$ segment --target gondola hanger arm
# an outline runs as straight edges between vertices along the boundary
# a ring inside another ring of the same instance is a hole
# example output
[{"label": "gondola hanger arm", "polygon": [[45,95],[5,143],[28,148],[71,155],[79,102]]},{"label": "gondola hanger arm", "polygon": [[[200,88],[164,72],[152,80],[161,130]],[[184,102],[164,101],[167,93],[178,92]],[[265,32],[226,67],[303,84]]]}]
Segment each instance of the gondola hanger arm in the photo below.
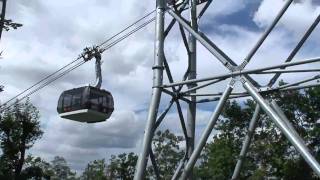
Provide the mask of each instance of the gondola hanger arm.
[{"label": "gondola hanger arm", "polygon": [[95,46],[91,47],[87,47],[85,48],[83,53],[80,55],[86,62],[91,60],[91,59],[95,58],[96,62],[95,63],[95,67],[96,81],[94,85],[93,86],[100,89],[101,87],[102,81],[101,64],[101,50],[97,47],[99,46]]}]

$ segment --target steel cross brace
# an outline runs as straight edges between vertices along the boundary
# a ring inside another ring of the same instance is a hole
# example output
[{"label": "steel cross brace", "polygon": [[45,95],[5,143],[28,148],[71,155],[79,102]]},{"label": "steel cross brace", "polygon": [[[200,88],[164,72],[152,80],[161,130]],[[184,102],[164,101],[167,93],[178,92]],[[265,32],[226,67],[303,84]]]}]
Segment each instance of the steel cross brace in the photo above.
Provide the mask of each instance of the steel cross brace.
[{"label": "steel cross brace", "polygon": [[[255,86],[251,83],[252,79],[248,79],[248,75],[240,78],[243,86],[248,92],[262,108],[266,112],[294,146],[302,155],[307,162],[316,173],[320,176],[320,165],[311,154],[307,148],[296,135],[288,126],[285,122],[286,120],[281,118],[281,117],[275,110],[271,108],[258,92]],[[227,68],[232,72],[236,66],[234,62],[231,59],[225,58],[228,57],[211,42],[202,35],[196,32],[186,23],[182,17],[178,15],[171,9],[167,9],[167,12],[173,17],[188,31],[205,47]],[[209,123],[200,140],[200,141],[191,157],[188,161],[181,176],[181,179],[186,179],[189,173],[193,167],[201,152],[202,148],[203,148],[208,137],[208,131],[212,131],[214,119],[211,119]],[[217,108],[218,109],[225,99],[225,97],[230,95],[231,91],[226,90],[219,102]],[[280,13],[284,13],[292,1],[288,1],[285,6]],[[213,117],[220,113],[216,110]],[[230,89],[231,85],[227,87]],[[257,47],[255,51],[259,49]]]},{"label": "steel cross brace", "polygon": [[[260,105],[268,114],[268,109],[271,113],[271,117],[283,132],[283,127],[287,128],[289,132],[284,132],[287,137],[302,154],[303,156],[315,171],[319,174],[319,165],[310,154],[300,138],[282,112],[277,106],[275,102],[271,102],[271,106],[257,97],[260,95],[256,88],[260,85],[252,79],[249,75],[251,72],[243,73],[243,69],[251,59],[275,26],[292,2],[294,0],[288,0],[271,25],[263,35],[258,42],[250,52],[241,65],[239,66],[235,63],[222,51],[203,34],[197,32],[179,15],[172,10],[167,8],[164,0],[157,0],[157,9],[162,11],[162,16],[164,15],[163,11],[166,7],[169,14],[173,15],[173,20],[169,25],[167,30],[163,33],[166,37],[176,20],[195,38],[209,50],[226,67],[230,70],[233,78],[238,73],[244,86],[251,96],[258,102],[257,109],[260,109]],[[215,118],[218,118],[222,109],[223,105],[231,93],[235,81],[232,79],[225,92],[221,98],[217,107],[212,117],[213,119],[206,129],[202,137],[205,137],[199,141],[201,142],[205,142],[215,123]],[[182,179],[187,178],[190,171],[192,169],[197,158],[197,154],[200,155],[202,148],[200,142],[195,151],[191,156],[185,167],[182,175]],[[141,179],[143,176],[143,172],[145,167],[139,166],[145,157],[140,155],[137,166],[137,170],[135,175],[135,179]],[[169,82],[174,92],[179,92],[184,84],[192,84],[199,80],[189,80],[188,83],[184,82],[180,83],[176,84],[171,81]],[[160,99],[158,93],[152,97],[158,100],[152,100],[150,107],[153,111],[149,110],[149,117],[157,111],[158,107],[154,108],[153,102],[159,103]],[[158,90],[162,83],[162,73],[160,74],[155,71],[155,83],[159,86],[154,86],[154,90]],[[190,92],[220,81],[227,79],[225,78],[221,78],[206,84],[201,87],[192,87],[185,93]],[[157,32],[162,31],[163,25],[161,22],[163,18],[158,13],[157,20]],[[175,172],[173,179],[175,179],[180,175],[180,169],[183,168],[186,155]],[[158,63],[162,61],[166,63],[164,55],[159,60],[161,61],[155,61],[154,69],[157,70],[163,67]],[[172,102],[161,116],[155,125],[158,126],[167,112],[171,108]],[[254,115],[250,125],[249,130],[254,127],[255,119]],[[156,52],[163,51],[163,44],[160,48],[156,46]],[[144,138],[144,143],[146,138],[150,140],[152,134],[148,133],[147,137]],[[160,37],[158,32],[157,39],[162,41],[165,39]],[[174,90],[174,85],[179,85],[178,91]],[[147,131],[150,126],[150,117],[148,119]],[[302,45],[303,41],[299,43],[301,46],[295,49],[296,53]],[[205,6],[204,10],[208,7],[211,1]],[[181,6],[182,12],[186,2]],[[149,154],[145,150],[142,154]],[[199,16],[201,18],[203,11],[202,11]],[[154,161],[154,156],[150,158]],[[161,90],[171,94],[163,89]],[[285,71],[277,72],[278,73],[282,73]],[[289,62],[293,57],[289,60],[285,62]],[[252,133],[247,134],[252,136]],[[308,38],[306,37],[304,41]]]},{"label": "steel cross brace", "polygon": [[303,60],[295,62],[290,62],[277,65],[269,66],[267,67],[245,70],[234,72],[218,75],[211,77],[204,78],[192,80],[188,80],[180,82],[173,83],[164,85],[161,87],[167,88],[169,87],[181,85],[207,81],[213,80],[217,80],[221,79],[224,80],[224,79],[233,77],[238,76],[244,76],[250,74],[255,74],[261,72],[259,73],[269,70],[273,70],[273,69],[289,67],[305,64],[320,62],[320,57],[316,57],[318,58],[313,58],[305,60]]},{"label": "steel cross brace", "polygon": [[[315,87],[319,87],[320,85],[319,81],[318,83],[308,85],[298,86],[293,86],[286,88],[281,88],[281,86],[277,88],[267,90],[263,91],[259,91],[259,93],[263,94],[267,94],[273,92],[277,92],[297,90],[310,88]],[[240,98],[247,97],[251,96],[247,93],[232,93],[229,98],[230,99],[235,99]],[[197,101],[197,103],[205,103],[210,102],[217,101],[221,98],[219,97],[213,97],[215,98],[202,99]],[[213,95],[215,96],[221,96],[221,94],[219,93],[217,94]]]},{"label": "steel cross brace", "polygon": [[[244,88],[245,88],[248,92],[262,108],[268,115],[272,120],[284,134],[287,138],[300,153],[309,165],[315,172],[319,177],[320,175],[320,165],[312,155],[306,146],[302,141],[301,143],[301,137],[297,138],[298,135],[291,129],[285,121],[287,120],[285,119],[284,119],[274,110],[258,92],[256,88],[248,81],[244,78],[241,79]],[[279,111],[280,113],[280,109],[278,109]]]},{"label": "steel cross brace", "polygon": [[180,179],[185,179],[187,178],[189,173],[193,168],[197,160],[201,153],[201,152],[205,145],[207,140],[215,125],[221,113],[226,102],[234,87],[235,80],[233,79],[232,79],[224,92],[213,113],[210,118],[209,122],[200,138],[199,142],[195,148],[194,151],[189,159],[186,164],[184,168],[181,176]]},{"label": "steel cross brace", "polygon": [[[258,103],[252,119],[249,126],[248,133],[246,136],[241,149],[240,155],[233,173],[232,178],[234,180],[239,178],[240,172],[244,159],[249,147],[253,135],[255,130],[255,125],[258,118],[258,114],[261,108],[260,107]],[[295,56],[304,44],[314,30],[316,28],[320,21],[320,13],[318,16],[306,32],[295,48],[293,50],[288,57],[285,62],[289,62],[292,61]],[[282,111],[281,109],[273,99],[270,103],[271,106],[287,125],[287,128],[290,129],[293,134],[297,136],[295,137],[300,140],[301,143],[305,143],[295,130],[293,126]],[[312,70],[306,71],[308,70],[293,70],[289,71],[282,70],[278,71],[275,71],[276,73],[271,79],[268,84],[268,87],[272,87],[275,83],[282,73],[291,72],[312,72]],[[284,69],[287,67],[283,67],[279,69]],[[297,84],[299,85],[299,81]],[[267,73],[269,72],[264,72]]]}]

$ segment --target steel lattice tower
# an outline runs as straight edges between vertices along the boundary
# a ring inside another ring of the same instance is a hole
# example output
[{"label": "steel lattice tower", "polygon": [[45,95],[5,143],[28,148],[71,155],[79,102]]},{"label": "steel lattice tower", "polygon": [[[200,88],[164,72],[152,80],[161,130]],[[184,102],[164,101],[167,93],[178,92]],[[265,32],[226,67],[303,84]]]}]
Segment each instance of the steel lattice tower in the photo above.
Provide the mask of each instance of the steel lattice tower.
[{"label": "steel lattice tower", "polygon": [[[148,160],[150,158],[157,177],[159,177],[159,173],[157,169],[157,164],[152,149],[152,139],[155,131],[159,126],[173,104],[175,103],[186,142],[186,153],[172,177],[172,179],[192,179],[192,170],[202,150],[220,115],[227,100],[245,97],[251,97],[256,103],[255,111],[249,125],[248,133],[245,138],[232,178],[237,179],[239,175],[242,164],[252,138],[260,112],[264,111],[276,125],[290,142],[302,156],[318,176],[320,176],[320,166],[281,109],[273,99],[263,95],[274,92],[303,89],[318,86],[320,85],[316,80],[320,79],[320,75],[308,78],[304,80],[281,86],[273,86],[281,74],[290,73],[319,72],[317,69],[307,69],[300,65],[312,63],[320,62],[320,58],[305,59],[291,62],[320,21],[320,14],[315,20],[292,51],[284,63],[276,65],[253,69],[245,69],[247,65],[293,2],[293,0],[287,0],[284,5],[271,24],[266,30],[255,45],[248,53],[241,64],[237,64],[222,50],[204,34],[198,31],[198,21],[210,5],[212,0],[185,0],[181,2],[161,0],[156,0],[156,21],[153,78],[152,96],[149,109],[141,153],[139,155],[134,179],[139,180],[143,179]],[[165,40],[172,28],[176,22],[179,24],[181,33],[188,55],[188,67],[182,81],[174,82],[172,76],[164,51]],[[197,48],[196,44],[197,40],[201,44],[220,61],[225,68],[227,73],[205,78],[197,78],[197,62],[196,58]],[[197,103],[212,102],[213,100],[218,102],[199,141],[195,147],[195,126]],[[212,98],[197,100],[197,96],[203,96],[203,94],[197,94],[197,90],[211,86],[222,81],[229,81],[228,85],[223,93],[219,93],[207,94]],[[253,74],[274,74],[267,86],[262,86],[250,76]],[[164,112],[158,113],[162,93],[169,94],[172,98]],[[232,93],[235,83],[241,83],[246,92],[241,93]],[[181,101],[188,103],[186,123],[184,119],[180,102]],[[171,22],[165,28],[165,15],[173,16]],[[185,10],[189,11],[189,21],[180,14]],[[164,85],[163,76],[165,70],[169,83]],[[286,70],[285,68],[294,66],[302,68],[297,70]],[[197,5],[205,3],[200,12],[197,12]],[[187,86],[188,90],[182,91],[183,86]],[[185,32],[185,29],[188,33],[188,38]]]}]

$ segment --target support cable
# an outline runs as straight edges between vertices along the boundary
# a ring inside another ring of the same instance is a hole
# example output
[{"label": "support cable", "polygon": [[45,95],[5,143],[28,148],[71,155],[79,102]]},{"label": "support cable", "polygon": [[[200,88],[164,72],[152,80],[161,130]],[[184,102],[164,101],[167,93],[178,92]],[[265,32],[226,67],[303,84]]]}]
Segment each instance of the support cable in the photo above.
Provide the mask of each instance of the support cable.
[{"label": "support cable", "polygon": [[33,85],[26,89],[20,93],[11,98],[4,103],[4,105],[14,100],[18,97],[20,96],[34,87],[38,85],[48,79],[52,77],[63,70],[67,68],[67,67],[81,59],[81,57],[78,57],[78,58],[72,61],[66,65],[49,75],[47,76],[43,79],[37,82]]},{"label": "support cable", "polygon": [[[17,99],[16,98],[16,102],[19,102],[34,94],[35,93],[40,90],[47,86],[53,82],[67,74],[75,69],[79,67],[85,63],[85,61],[83,61],[73,66],[67,70],[60,74],[56,77],[54,78],[50,81],[48,81],[40,86],[34,90],[30,92],[21,98]],[[7,103],[3,103],[5,104],[0,107],[2,107],[0,111],[1,112],[8,109],[13,106],[14,106],[15,103],[11,103],[9,106],[6,106]]]},{"label": "support cable", "polygon": [[102,53],[112,47],[120,42],[125,39],[129,37],[133,34],[145,27],[149,24],[155,20],[155,17],[154,17],[150,19],[146,22],[134,29],[125,35],[115,41],[111,43],[105,47],[100,49],[101,54]]},{"label": "support cable", "polygon": [[[13,103],[8,106],[6,105],[9,103],[13,101],[14,100],[18,100],[15,102],[19,102],[31,95],[35,93],[43,88],[48,85],[60,78],[82,65],[90,59],[85,60],[78,63],[72,66],[70,66],[85,57],[84,56],[83,52],[80,56],[66,65],[62,67],[56,71],[42,79],[15,96],[11,98],[2,105],[0,107],[0,112],[11,107],[14,103]],[[155,20],[155,18],[150,19],[139,26],[135,28],[129,32],[121,36],[117,39],[116,39],[105,47],[100,49],[100,53],[102,53],[108,49],[109,49],[117,44],[130,36],[139,30],[143,28]],[[131,27],[132,27],[139,22],[151,15],[154,11],[153,9],[153,11],[149,13],[135,22],[118,33],[105,41],[98,46],[94,47],[97,48],[105,44],[121,34]],[[36,86],[40,86],[39,87],[33,90],[26,95],[21,98],[17,98],[20,96],[24,94],[29,91]],[[58,75],[55,77],[53,76]]]},{"label": "support cable", "polygon": [[102,46],[117,36],[124,32],[138,23],[149,16],[155,12],[155,10],[152,11],[148,13],[144,16],[133,23],[125,28],[121,31],[117,33],[100,44],[99,43],[98,47]]}]

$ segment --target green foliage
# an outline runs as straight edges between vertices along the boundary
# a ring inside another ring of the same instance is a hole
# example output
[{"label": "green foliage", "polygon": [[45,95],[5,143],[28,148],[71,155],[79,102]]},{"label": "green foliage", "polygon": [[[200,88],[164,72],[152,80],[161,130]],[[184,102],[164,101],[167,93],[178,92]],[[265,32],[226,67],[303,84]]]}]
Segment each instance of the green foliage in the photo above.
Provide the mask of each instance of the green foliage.
[{"label": "green foliage", "polygon": [[[212,141],[206,146],[202,154],[200,159],[200,163],[195,169],[195,174],[197,178],[204,179],[231,179],[232,173],[238,157],[242,143],[243,139],[247,132],[246,128],[249,124],[249,121],[254,111],[254,105],[252,101],[248,101],[243,109],[235,100],[231,102],[227,102],[224,108],[223,114],[223,118],[218,121],[216,129],[219,133],[214,136]],[[248,178],[252,173],[256,167],[255,163],[251,159],[247,161],[243,165],[246,170],[247,171],[242,173],[242,177]]]},{"label": "green foliage", "polygon": [[99,160],[94,160],[94,161],[89,163],[86,168],[81,177],[81,179],[88,180],[103,180],[107,179],[106,173],[106,169],[105,160],[103,159]]},{"label": "green foliage", "polygon": [[[0,179],[25,179],[29,178],[38,179],[43,178],[57,180],[68,180],[77,179],[76,174],[72,171],[63,157],[56,156],[51,163],[46,162],[40,158],[29,156],[25,159],[26,150],[32,147],[35,141],[41,137],[42,133],[39,123],[39,112],[28,101],[22,105],[18,103],[12,108],[2,113],[0,124],[0,146],[3,153],[0,157]],[[317,179],[314,173],[269,117],[261,111],[257,124],[257,128],[254,133],[254,139],[246,156],[239,179],[257,180],[271,178],[289,180],[301,179],[310,180]],[[213,179],[222,180],[231,178],[244,138],[248,131],[247,129],[255,108],[255,102],[248,100],[242,105],[235,101],[226,102],[222,116],[215,128],[218,133],[214,135],[212,141],[207,144],[196,166],[194,175],[196,179]],[[313,88],[303,91],[293,91],[264,95],[267,98],[272,96],[284,112],[299,134],[304,140],[318,161],[320,160],[320,124],[315,122],[320,120],[320,88]],[[133,179],[137,157],[134,153],[124,153],[116,156],[112,155],[107,166],[105,159],[89,162],[80,179],[91,180],[117,179],[126,180]],[[152,148],[158,167],[160,179],[170,179],[178,165],[179,161],[183,158],[184,152],[180,147],[183,138],[167,131],[156,131],[153,141]],[[157,179],[153,167],[149,163],[146,179]]]},{"label": "green foliage", "polygon": [[[184,153],[185,152],[180,149],[179,143],[183,141],[183,137],[179,136],[177,136],[169,131],[170,130],[168,130],[162,131],[157,131],[153,139],[153,151],[156,158],[160,176],[161,179],[170,179],[178,165],[180,161],[183,157]],[[148,169],[149,176],[150,175],[155,178],[156,177],[154,173],[153,167],[150,166]]]},{"label": "green foliage", "polygon": [[[106,166],[104,160],[96,160],[88,164],[86,168],[81,177],[81,179],[90,180],[99,180],[108,179],[112,180],[114,179],[129,180],[133,179],[137,160],[138,156],[132,152],[130,153],[123,153],[116,156],[114,155],[111,156],[109,164]],[[174,134],[169,132],[169,130],[164,131],[159,131],[155,133],[153,144],[153,151],[156,158],[160,176],[161,179],[170,179],[179,162],[185,153],[180,149],[179,144],[183,139],[182,137],[174,135]],[[156,177],[152,166],[150,165],[147,169],[146,179],[155,179]]]},{"label": "green foliage", "polygon": [[43,133],[40,127],[39,117],[39,113],[35,107],[28,100],[24,103],[16,103],[13,108],[7,109],[2,113],[0,124],[0,146],[2,150],[2,154],[0,158],[1,163],[0,170],[1,174],[5,175],[9,179],[14,177],[19,178],[25,160],[25,156],[26,150],[30,149],[36,141],[41,137]]},{"label": "green foliage", "polygon": [[233,139],[229,137],[219,138],[216,137],[215,142],[206,147],[204,151],[205,156],[201,158],[203,159],[201,164],[199,165],[198,169],[197,176],[202,178],[203,179],[218,179],[216,180],[225,179],[231,179],[230,174],[232,173],[234,164],[236,163],[235,158],[237,156],[239,148],[236,145]]},{"label": "green foliage", "polygon": [[53,172],[54,172],[53,176],[50,178],[53,180],[71,180],[76,179],[76,173],[71,171],[70,167],[68,166],[67,162],[64,158],[59,156],[55,156],[53,160],[51,161],[52,167]]},{"label": "green foliage", "polygon": [[76,175],[76,173],[71,171],[66,161],[63,157],[57,156],[51,161],[51,163],[47,162],[39,157],[34,157],[30,155],[26,158],[25,162],[24,167],[21,173],[21,175],[19,179],[23,180],[28,179],[37,179],[41,180],[44,179],[51,180],[49,179],[58,180],[72,180],[77,179],[75,175]]},{"label": "green foliage", "polygon": [[110,163],[107,168],[108,170],[108,179],[114,179],[129,180],[133,179],[135,168],[135,167],[138,157],[132,152],[128,154],[124,153],[117,155],[119,156],[112,155],[110,161]]},{"label": "green foliage", "polygon": [[50,179],[54,174],[54,172],[50,163],[43,160],[39,157],[33,157],[30,155],[26,158],[24,168],[21,174],[22,177],[28,179],[34,178],[35,179],[39,179],[43,178],[46,179]]},{"label": "green foliage", "polygon": [[[268,116],[262,112],[259,118],[253,141],[247,154],[244,165],[239,179],[263,179],[270,177],[280,179],[317,179],[312,170],[306,163]],[[196,174],[199,179],[229,179],[232,175],[243,140],[247,132],[248,125],[254,111],[254,102],[249,100],[243,105],[239,105],[236,101],[228,102],[224,108],[223,117],[218,123],[216,127],[219,133],[213,137],[212,142],[208,143],[202,155],[201,161],[196,170]],[[320,117],[320,88],[313,88],[303,91],[290,91],[266,95],[267,98],[271,96],[274,98],[300,135],[319,160],[320,154],[320,126],[316,122]]]},{"label": "green foliage", "polygon": [[7,179],[9,180],[14,178],[14,173],[13,168],[9,162],[9,161],[6,156],[2,155],[1,154],[0,161],[0,179]]}]

